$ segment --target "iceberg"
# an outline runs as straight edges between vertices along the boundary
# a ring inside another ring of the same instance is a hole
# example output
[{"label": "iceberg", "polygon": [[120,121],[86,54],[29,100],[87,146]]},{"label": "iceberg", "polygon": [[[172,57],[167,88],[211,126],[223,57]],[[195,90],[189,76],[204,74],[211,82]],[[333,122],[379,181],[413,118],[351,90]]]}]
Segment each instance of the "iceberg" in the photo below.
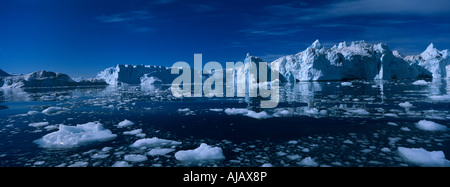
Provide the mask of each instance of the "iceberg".
[{"label": "iceberg", "polygon": [[0,86],[3,88],[23,88],[46,87],[56,87],[79,86],[103,85],[106,85],[106,82],[100,79],[84,79],[79,82],[77,82],[72,79],[67,75],[62,73],[57,73],[49,71],[37,71],[32,73],[24,75],[12,75],[4,77],[0,76]]},{"label": "iceberg", "polygon": [[118,65],[115,67],[111,67],[106,69],[102,71],[97,74],[97,78],[103,79],[110,85],[122,85],[126,84],[131,85],[146,85],[153,84],[157,82],[163,84],[170,84],[175,78],[179,76],[178,74],[171,74],[171,68],[162,66],[146,65]]},{"label": "iceberg", "polygon": [[97,122],[89,122],[85,124],[79,124],[76,126],[59,125],[59,130],[48,134],[39,139],[34,141],[38,145],[43,148],[56,149],[68,149],[86,145],[93,143],[109,141],[114,139],[118,136],[112,133],[111,131],[103,127],[101,123]]},{"label": "iceberg", "polygon": [[405,60],[412,64],[416,64],[424,68],[430,72],[432,73],[432,77],[435,78],[446,78],[450,77],[450,64],[450,55],[448,51],[449,50],[444,50],[440,51],[435,48],[433,43],[431,43],[427,48],[425,51],[418,55],[405,57]]},{"label": "iceberg", "polygon": [[401,56],[398,52],[390,50],[386,44],[369,44],[362,41],[357,41],[353,42],[349,45],[345,42],[340,43],[330,48],[323,47],[317,39],[312,45],[305,50],[294,55],[283,56],[270,63],[272,67],[276,67],[279,71],[281,77],[289,82],[304,81],[323,81],[336,80],[340,81],[353,80],[372,80],[415,79],[432,78],[432,73],[426,67],[422,67],[420,63],[412,63]]}]

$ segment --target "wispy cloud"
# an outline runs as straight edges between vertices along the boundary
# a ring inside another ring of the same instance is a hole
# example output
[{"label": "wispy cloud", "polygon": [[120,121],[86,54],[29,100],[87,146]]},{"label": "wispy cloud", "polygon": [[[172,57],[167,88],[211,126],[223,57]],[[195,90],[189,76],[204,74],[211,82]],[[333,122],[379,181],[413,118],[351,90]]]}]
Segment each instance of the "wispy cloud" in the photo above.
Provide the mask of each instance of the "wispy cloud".
[{"label": "wispy cloud", "polygon": [[94,18],[101,22],[110,23],[127,22],[141,20],[147,20],[151,18],[151,17],[147,11],[132,11],[130,12],[120,13],[109,15],[102,15]]}]

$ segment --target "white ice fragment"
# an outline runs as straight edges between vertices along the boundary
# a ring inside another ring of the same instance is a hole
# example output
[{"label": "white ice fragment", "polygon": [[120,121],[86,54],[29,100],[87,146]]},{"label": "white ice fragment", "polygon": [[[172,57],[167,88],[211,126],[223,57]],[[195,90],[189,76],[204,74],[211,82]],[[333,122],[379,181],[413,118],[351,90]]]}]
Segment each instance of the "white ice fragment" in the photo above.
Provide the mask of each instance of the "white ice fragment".
[{"label": "white ice fragment", "polygon": [[208,110],[216,112],[221,112],[225,109],[219,109],[213,108]]},{"label": "white ice fragment", "polygon": [[109,141],[114,139],[118,136],[112,133],[110,130],[106,129],[98,122],[91,122],[84,124],[80,124],[76,126],[59,125],[59,130],[48,134],[39,139],[34,141],[34,143],[38,144],[40,147],[54,149],[67,149],[86,145],[92,143]]},{"label": "white ice fragment", "polygon": [[128,163],[129,162],[124,161],[117,161],[110,167],[131,167],[133,166]]},{"label": "white ice fragment", "polygon": [[250,117],[257,119],[265,119],[274,117],[268,114],[264,111],[259,112],[259,113],[254,111],[243,108],[237,108],[239,109],[233,108],[226,108],[224,112],[229,115],[242,115]]},{"label": "white ice fragment", "polygon": [[27,126],[33,127],[37,127],[35,128],[42,127],[49,125],[49,122],[38,122],[34,123],[31,123]]},{"label": "white ice fragment", "polygon": [[285,156],[289,159],[292,160],[296,160],[301,158],[301,156],[296,154],[295,155],[291,155]]},{"label": "white ice fragment", "polygon": [[426,85],[430,84],[430,83],[424,80],[418,80],[412,83],[414,85]]},{"label": "white ice fragment", "polygon": [[273,167],[273,165],[269,163],[266,163],[261,166],[262,167]]},{"label": "white ice fragment", "polygon": [[59,114],[63,112],[69,111],[70,109],[62,107],[50,107],[46,109],[41,112],[47,115]]},{"label": "white ice fragment", "polygon": [[167,148],[155,148],[151,150],[147,153],[150,156],[158,156],[165,155],[171,152],[175,151],[175,149]]},{"label": "white ice fragment", "polygon": [[79,162],[75,162],[75,163],[68,166],[69,167],[88,167],[86,166],[90,163],[82,161],[77,161]]},{"label": "white ice fragment", "polygon": [[341,82],[341,85],[344,86],[352,86],[352,83],[350,82]]},{"label": "white ice fragment", "polygon": [[127,131],[123,132],[124,135],[136,135],[142,133],[142,129],[133,129],[135,130]]},{"label": "white ice fragment", "polygon": [[298,164],[302,166],[311,167],[317,167],[318,165],[318,163],[314,161],[311,157],[307,157],[303,159],[298,163]]},{"label": "white ice fragment", "polygon": [[134,142],[130,147],[136,148],[147,147],[157,147],[166,146],[179,145],[182,143],[180,142],[174,141],[172,140],[160,139],[156,137],[152,137],[154,138],[146,138],[140,139]]},{"label": "white ice fragment", "polygon": [[441,151],[428,151],[422,148],[412,148],[398,147],[398,151],[400,156],[407,162],[418,166],[427,167],[450,167],[450,161],[445,159],[445,154]]},{"label": "white ice fragment", "polygon": [[134,162],[142,162],[147,160],[147,157],[145,155],[131,154],[127,154],[129,155],[125,155],[124,158],[125,161]]},{"label": "white ice fragment", "polygon": [[414,106],[409,102],[405,102],[403,103],[399,103],[399,106],[405,108],[411,108]]},{"label": "white ice fragment", "polygon": [[134,125],[134,122],[130,121],[126,119],[124,121],[120,122],[117,126],[118,128],[122,128],[127,127]]},{"label": "white ice fragment", "polygon": [[422,130],[431,131],[446,131],[448,128],[445,126],[434,122],[432,121],[422,120],[417,123],[416,122],[416,127]]},{"label": "white ice fragment", "polygon": [[210,146],[205,143],[202,143],[199,147],[193,150],[187,150],[179,151],[175,153],[175,158],[180,161],[183,162],[189,162],[193,163],[207,161],[215,161],[224,160],[225,158],[221,148],[219,147],[214,147]]},{"label": "white ice fragment", "polygon": [[383,152],[388,153],[392,151],[388,148],[386,147],[384,147],[380,150]]}]

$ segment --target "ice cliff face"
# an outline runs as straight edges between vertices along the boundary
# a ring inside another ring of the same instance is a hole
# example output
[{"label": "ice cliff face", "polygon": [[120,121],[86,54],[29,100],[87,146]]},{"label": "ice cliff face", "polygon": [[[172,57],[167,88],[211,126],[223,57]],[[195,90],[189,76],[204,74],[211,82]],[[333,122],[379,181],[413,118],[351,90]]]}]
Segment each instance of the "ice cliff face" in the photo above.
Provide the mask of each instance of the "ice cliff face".
[{"label": "ice cliff face", "polygon": [[449,50],[444,50],[440,51],[436,49],[432,43],[431,43],[424,52],[418,55],[414,56],[408,56],[404,59],[412,64],[416,64],[423,67],[427,70],[432,73],[433,78],[446,78],[450,77],[450,55],[448,51]]},{"label": "ice cliff face", "polygon": [[0,78],[0,86],[3,88],[20,88],[43,87],[47,87],[70,86],[80,86],[101,85],[106,85],[105,81],[96,79],[87,79],[77,82],[72,80],[68,75],[61,73],[56,73],[48,71],[38,71],[29,74],[23,75],[11,75],[6,77]]},{"label": "ice cliff face", "polygon": [[401,57],[397,52],[393,52],[384,44],[375,44],[377,45],[368,44],[363,41],[359,41],[353,42],[349,45],[345,42],[340,43],[330,48],[323,47],[317,39],[312,45],[305,50],[294,55],[285,56],[271,62],[272,67],[278,68],[281,75],[289,82],[302,81],[346,80],[360,79],[367,80],[381,79],[385,80],[400,79],[414,79],[431,77],[431,73],[425,68],[415,63],[411,63]]},{"label": "ice cliff face", "polygon": [[135,84],[142,84],[158,82],[170,84],[179,74],[171,75],[171,68],[166,67],[162,66],[142,65],[118,65],[115,67],[111,67],[104,70],[97,74],[97,78],[103,79],[110,85]]}]

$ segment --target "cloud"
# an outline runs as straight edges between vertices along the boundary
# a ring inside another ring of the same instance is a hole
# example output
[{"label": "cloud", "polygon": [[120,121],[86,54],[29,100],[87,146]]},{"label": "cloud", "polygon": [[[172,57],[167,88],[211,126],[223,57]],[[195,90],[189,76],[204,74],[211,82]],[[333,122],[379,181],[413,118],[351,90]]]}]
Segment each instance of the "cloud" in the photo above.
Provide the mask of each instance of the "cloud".
[{"label": "cloud", "polygon": [[446,0],[430,0],[426,1],[420,0],[354,0],[352,1],[342,1],[313,7],[301,6],[290,3],[275,5],[265,7],[265,10],[275,12],[274,14],[280,17],[291,17],[295,21],[309,21],[329,19],[350,16],[379,15],[411,15],[424,16],[449,15],[448,7],[450,7],[450,1]]},{"label": "cloud", "polygon": [[103,15],[95,17],[96,20],[106,23],[112,23],[127,22],[141,20],[147,20],[151,18],[151,17],[147,11],[133,11],[129,12],[121,13],[110,15]]}]

